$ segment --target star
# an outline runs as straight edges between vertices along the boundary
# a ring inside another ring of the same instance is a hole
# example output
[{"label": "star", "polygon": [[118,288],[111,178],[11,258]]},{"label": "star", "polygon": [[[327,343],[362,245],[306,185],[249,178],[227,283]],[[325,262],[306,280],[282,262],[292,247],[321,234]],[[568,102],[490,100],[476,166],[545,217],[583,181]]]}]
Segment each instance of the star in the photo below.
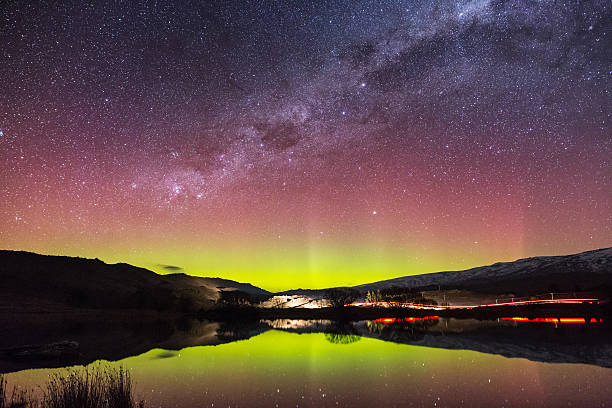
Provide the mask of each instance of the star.
[{"label": "star", "polygon": [[[607,29],[611,7],[609,1],[570,2],[559,8],[544,3],[471,1],[407,2],[324,2],[314,7],[287,3],[265,6],[260,2],[207,2],[198,8],[162,0],[154,10],[125,3],[92,8],[72,1],[46,15],[26,2],[8,2],[0,14],[3,88],[0,97],[0,233],[13,249],[47,250],[58,246],[40,238],[58,236],[73,255],[112,253],[116,262],[140,261],[161,242],[176,242],[175,255],[193,262],[189,269],[205,272],[212,263],[221,276],[254,281],[248,271],[264,271],[256,277],[265,283],[282,280],[288,290],[307,276],[319,286],[357,284],[385,277],[486,264],[544,254],[565,254],[609,245],[612,146],[609,125],[612,47]],[[379,262],[366,255],[382,248],[388,260],[400,259],[396,252],[424,253],[413,263]],[[305,270],[304,252],[311,259],[327,259]],[[346,260],[358,252],[356,273]],[[15,213],[27,220],[28,231],[15,218]],[[239,256],[226,248],[241,248]]]}]

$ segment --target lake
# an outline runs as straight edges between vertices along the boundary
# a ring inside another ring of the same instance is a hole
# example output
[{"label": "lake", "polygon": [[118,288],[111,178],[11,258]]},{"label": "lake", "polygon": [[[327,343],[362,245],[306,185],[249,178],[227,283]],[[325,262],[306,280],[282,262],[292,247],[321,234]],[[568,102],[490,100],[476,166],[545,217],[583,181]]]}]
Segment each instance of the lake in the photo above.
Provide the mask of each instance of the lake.
[{"label": "lake", "polygon": [[[159,347],[109,363],[129,370],[135,383],[136,397],[146,400],[148,407],[450,407],[458,406],[477,407],[601,407],[612,406],[612,349],[608,340],[609,331],[600,324],[567,324],[549,321],[525,322],[510,319],[481,322],[474,320],[440,319],[434,316],[429,319],[382,319],[349,323],[325,321],[284,320],[264,321],[243,325],[214,322],[194,322],[155,340],[169,347]],[[73,368],[56,367],[19,370],[5,375],[10,387],[34,388],[45,383],[51,374],[68,370]],[[134,337],[116,338],[116,346],[129,348]],[[97,360],[89,365],[108,364]],[[85,334],[73,333],[76,338]]]}]

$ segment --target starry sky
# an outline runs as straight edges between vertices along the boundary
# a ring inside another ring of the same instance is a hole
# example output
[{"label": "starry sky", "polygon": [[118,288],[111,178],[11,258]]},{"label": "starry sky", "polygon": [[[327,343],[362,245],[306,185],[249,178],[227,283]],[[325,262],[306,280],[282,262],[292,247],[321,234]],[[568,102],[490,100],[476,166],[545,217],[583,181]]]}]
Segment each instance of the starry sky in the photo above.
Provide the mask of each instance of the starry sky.
[{"label": "starry sky", "polygon": [[581,1],[414,1],[257,1],[162,2],[5,1],[0,4],[0,247],[100,259],[110,262],[126,262],[164,273],[177,272],[247,281],[270,290],[356,284],[411,274],[464,268],[529,256],[565,254],[612,245],[612,4],[607,0]]}]

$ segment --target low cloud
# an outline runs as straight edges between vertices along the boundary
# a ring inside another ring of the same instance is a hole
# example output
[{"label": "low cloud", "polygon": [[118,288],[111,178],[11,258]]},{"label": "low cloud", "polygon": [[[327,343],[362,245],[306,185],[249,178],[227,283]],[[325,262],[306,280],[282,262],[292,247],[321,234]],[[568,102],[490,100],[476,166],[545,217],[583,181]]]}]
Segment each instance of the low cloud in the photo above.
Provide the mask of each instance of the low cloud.
[{"label": "low cloud", "polygon": [[178,266],[161,264],[158,264],[155,266],[160,267],[168,271],[178,272],[183,270],[183,268]]}]

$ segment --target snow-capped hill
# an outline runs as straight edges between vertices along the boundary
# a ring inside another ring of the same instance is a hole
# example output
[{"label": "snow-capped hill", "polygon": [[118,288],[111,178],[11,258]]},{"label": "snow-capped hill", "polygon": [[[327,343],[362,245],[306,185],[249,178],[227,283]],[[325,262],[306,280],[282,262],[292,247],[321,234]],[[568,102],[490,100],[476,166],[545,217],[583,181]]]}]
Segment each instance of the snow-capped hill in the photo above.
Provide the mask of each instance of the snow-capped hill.
[{"label": "snow-capped hill", "polygon": [[519,292],[556,291],[599,290],[612,285],[612,247],[563,256],[542,256],[520,259],[513,262],[502,262],[461,271],[450,271],[403,277],[356,286],[355,288],[361,291],[376,290],[391,287],[426,288],[465,289],[502,293],[510,291]]}]

